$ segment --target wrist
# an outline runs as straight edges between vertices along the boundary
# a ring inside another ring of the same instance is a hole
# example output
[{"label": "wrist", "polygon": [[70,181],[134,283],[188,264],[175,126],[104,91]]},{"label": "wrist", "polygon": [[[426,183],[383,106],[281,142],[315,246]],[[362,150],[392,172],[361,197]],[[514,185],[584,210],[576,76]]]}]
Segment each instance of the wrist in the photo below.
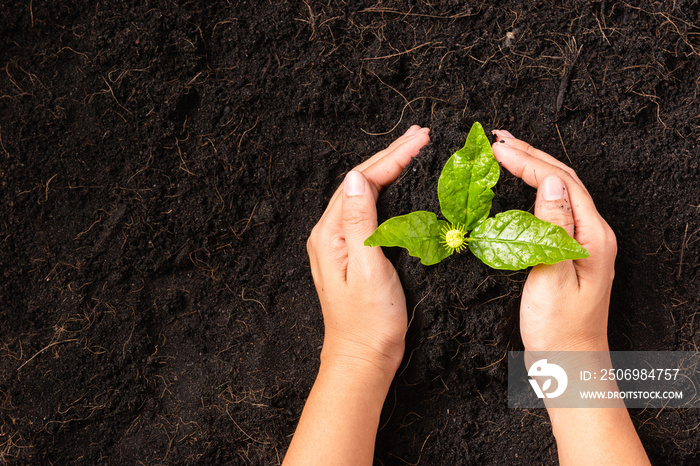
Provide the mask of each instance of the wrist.
[{"label": "wrist", "polygon": [[[395,371],[355,357],[329,355],[322,352],[321,361],[317,378],[317,384],[320,380],[335,398],[343,399],[348,407],[352,405],[362,406],[367,415],[378,418],[394,377]],[[348,400],[356,400],[354,404]]]},{"label": "wrist", "polygon": [[361,354],[349,352],[347,346],[339,347],[327,338],[324,342],[319,371],[306,403],[294,437],[286,455],[284,464],[372,464],[375,440],[380,421],[383,406],[395,372],[390,367],[377,363]]},{"label": "wrist", "polygon": [[525,352],[564,351],[573,351],[608,352],[609,350],[607,335],[602,336],[587,338],[572,338],[555,342],[549,342],[545,344],[525,344]]},{"label": "wrist", "polygon": [[342,372],[348,379],[369,385],[386,386],[387,390],[392,381],[401,362],[404,351],[404,343],[380,350],[355,342],[345,340],[325,338],[321,355],[321,369],[336,372]]}]

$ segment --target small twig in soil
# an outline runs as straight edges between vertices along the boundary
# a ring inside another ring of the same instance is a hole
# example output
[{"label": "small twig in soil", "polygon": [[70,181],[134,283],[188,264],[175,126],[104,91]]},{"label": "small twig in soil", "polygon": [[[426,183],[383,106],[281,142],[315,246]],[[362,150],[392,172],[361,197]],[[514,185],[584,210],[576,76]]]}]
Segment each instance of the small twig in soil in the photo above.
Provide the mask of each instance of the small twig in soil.
[{"label": "small twig in soil", "polygon": [[216,185],[216,179],[214,185],[215,191],[218,196],[218,197],[222,203],[222,207],[220,209],[217,213],[218,214],[220,214],[224,209],[226,205],[224,200]]},{"label": "small twig in soil", "polygon": [[698,429],[699,426],[700,428],[700,422],[693,427],[689,429],[684,430],[681,432],[690,432]]},{"label": "small twig in soil", "polygon": [[[599,19],[597,15],[594,15],[595,18],[598,26],[603,38],[607,43],[609,45],[611,45],[606,35]],[[605,21],[604,15],[603,17],[603,21]]]},{"label": "small twig in soil", "polygon": [[501,362],[505,359],[508,353],[507,351],[506,351],[503,356],[498,360],[486,366],[482,367],[477,367],[477,369],[481,370],[490,369],[494,366],[498,365]]},{"label": "small twig in soil", "polygon": [[686,225],[683,239],[681,245],[681,250],[678,274],[677,273],[677,278],[680,279],[682,270],[684,254],[684,251],[687,244],[688,223],[686,223]]},{"label": "small twig in soil", "polygon": [[494,301],[510,296],[511,292],[504,294],[497,297],[492,298],[482,304],[487,304]]},{"label": "small twig in soil", "polygon": [[258,303],[263,309],[266,314],[267,314],[267,311],[265,307],[260,301],[253,299],[244,297],[245,288],[242,288],[241,297],[242,300],[245,301],[250,301]]},{"label": "small twig in soil", "polygon": [[193,265],[202,271],[204,275],[212,279],[212,280],[216,280],[215,273],[219,266],[214,267],[202,260],[198,258],[196,254],[201,249],[198,249],[189,253],[189,257]]},{"label": "small twig in soil", "polygon": [[15,97],[18,97],[26,95],[31,95],[29,92],[25,92],[17,83],[11,74],[10,75],[9,68],[10,64],[7,64],[5,68],[6,73],[8,76],[11,83],[16,87],[19,92]]},{"label": "small twig in soil", "polygon": [[85,230],[81,232],[74,238],[73,239],[74,241],[78,239],[82,236],[89,232],[93,227],[95,225],[101,221],[102,219],[102,217],[99,218],[99,219],[94,222]]},{"label": "small twig in soil", "polygon": [[230,20],[220,21],[215,24],[212,30],[212,33],[215,32],[216,28],[220,25],[227,24],[231,24],[238,20],[237,18],[233,18]]},{"label": "small twig in soil", "polygon": [[243,139],[246,134],[251,131],[257,126],[260,117],[258,114],[258,116],[255,123],[252,127],[245,131],[242,134],[238,144],[238,149],[240,149]]},{"label": "small twig in soil", "polygon": [[[402,121],[405,110],[410,104],[410,102],[403,106],[398,122],[389,130],[385,132],[377,133],[371,133],[367,131],[362,128],[359,129],[366,134],[367,134],[371,136],[379,136],[388,134],[392,132],[398,127],[401,122]],[[418,99],[413,99],[416,100]]]},{"label": "small twig in soil", "polygon": [[309,23],[312,33],[310,37],[309,36],[309,40],[311,40],[315,37],[316,33],[316,19],[317,15],[314,14],[311,8],[311,7],[307,1],[304,1],[304,2],[308,9],[310,18]]},{"label": "small twig in soil", "polygon": [[58,174],[54,174],[46,183],[45,188],[45,201],[47,201],[48,200],[49,184],[57,175]]},{"label": "small twig in soil", "polygon": [[402,120],[406,109],[412,103],[418,100],[425,99],[434,99],[442,102],[446,102],[441,99],[437,99],[433,97],[418,97],[408,102],[402,109],[398,122],[389,130],[385,132],[377,133],[372,133],[367,131],[362,128],[359,129],[366,134],[372,136],[380,136],[388,134],[394,131],[398,127]]},{"label": "small twig in soil", "polygon": [[407,50],[384,56],[378,57],[371,57],[363,58],[362,61],[371,60],[377,60],[391,58],[409,53],[428,45],[433,45],[431,44],[438,45],[443,42],[427,42]]},{"label": "small twig in soil", "polygon": [[634,89],[630,88],[631,92],[642,97],[648,98],[657,108],[657,121],[664,129],[664,131],[668,129],[668,127],[660,117],[660,108],[659,97],[654,94],[648,94],[641,91],[637,91]]},{"label": "small twig in soil", "polygon": [[448,16],[442,15],[435,15],[406,12],[388,8],[375,7],[371,7],[359,11],[359,13],[384,13],[395,14],[403,16],[409,16],[424,17],[436,19],[455,19],[477,15],[481,12],[481,6],[476,11],[472,13],[470,12],[460,13]]},{"label": "small twig in soil", "polygon": [[564,98],[568,85],[570,76],[582,48],[582,46],[577,46],[575,38],[571,37],[567,44],[567,48],[564,52],[565,69],[564,74],[560,83],[559,90],[556,102],[556,113],[558,114],[563,106]]},{"label": "small twig in soil", "polygon": [[179,140],[176,140],[176,146],[179,156],[181,160],[181,164],[179,168],[189,174],[189,175],[196,176],[194,173],[189,170],[184,160],[181,150],[179,146]]},{"label": "small twig in soil", "polygon": [[46,350],[54,346],[59,344],[71,342],[78,341],[78,339],[69,339],[65,340],[54,342],[48,345],[40,350],[31,357],[20,366],[17,369],[18,372],[27,364],[30,362],[40,354]]},{"label": "small twig in soil", "polygon": [[418,306],[432,293],[432,289],[431,289],[419,300],[413,308],[411,318],[408,323],[406,331],[404,335],[404,339],[405,338],[408,331],[415,315],[415,312]]},{"label": "small twig in soil", "polygon": [[251,221],[258,204],[259,204],[259,200],[253,208],[244,228],[240,233],[237,233],[231,228],[232,233],[240,240],[240,235],[242,235],[247,229]]},{"label": "small twig in soil", "polygon": [[[225,141],[236,132],[242,123],[245,115],[241,116],[241,119],[234,129],[223,138],[220,142],[220,144],[224,142]],[[228,122],[223,125],[222,124],[222,128],[226,126],[232,121],[234,117],[231,117],[231,118]]]},{"label": "small twig in soil", "polygon": [[266,445],[270,443],[258,440],[254,438],[245,432],[236,422],[231,415],[228,410],[228,406],[226,406],[225,410],[228,416],[234,424],[246,437],[248,439],[256,443],[257,443],[264,445]]},{"label": "small twig in soil", "polygon": [[[431,288],[416,304],[413,309],[412,314],[407,326],[406,332],[404,336],[406,335],[414,317],[415,316],[415,312],[418,306],[424,300],[431,294],[433,290]],[[402,376],[410,364],[413,354],[417,347],[411,351],[409,356],[403,369],[398,373],[397,377]]]},{"label": "small twig in soil", "polygon": [[120,107],[125,111],[130,114],[132,114],[132,112],[130,111],[122,105],[120,103],[116,97],[112,88],[108,81],[103,76],[102,78],[103,80],[108,87],[110,93],[117,104]]},{"label": "small twig in soil", "polygon": [[139,174],[148,169],[153,158],[153,154],[151,152],[145,166],[136,171],[126,182],[127,185],[134,177],[135,177]]},{"label": "small twig in soil", "polygon": [[68,50],[74,53],[82,56],[87,60],[89,60],[89,57],[85,53],[79,52],[75,50],[70,47],[64,46],[66,47],[63,47],[56,52],[56,54],[58,54],[65,50]]},{"label": "small twig in soil", "polygon": [[193,84],[198,78],[202,73],[202,71],[200,71],[188,82],[187,86],[189,86]]},{"label": "small twig in soil", "polygon": [[395,455],[390,452],[388,452],[388,454],[402,461],[408,465],[411,466],[417,466],[420,462],[422,455],[424,449],[426,444],[430,437],[434,432],[435,431],[431,431],[425,439],[422,445],[418,455],[418,458],[415,463],[409,463],[405,460]]},{"label": "small twig in soil", "polygon": [[10,157],[10,155],[8,151],[6,149],[2,140],[2,127],[0,124],[0,147],[7,156]]},{"label": "small twig in soil", "polygon": [[555,123],[555,127],[556,127],[559,138],[564,151],[566,156],[568,160],[570,165],[573,165],[572,161],[569,156],[559,129],[557,123]]},{"label": "small twig in soil", "polygon": [[386,83],[374,72],[368,68],[365,69],[372,74],[383,84],[395,92],[404,99],[404,100],[409,107],[410,107],[410,103],[402,93],[393,87]]}]

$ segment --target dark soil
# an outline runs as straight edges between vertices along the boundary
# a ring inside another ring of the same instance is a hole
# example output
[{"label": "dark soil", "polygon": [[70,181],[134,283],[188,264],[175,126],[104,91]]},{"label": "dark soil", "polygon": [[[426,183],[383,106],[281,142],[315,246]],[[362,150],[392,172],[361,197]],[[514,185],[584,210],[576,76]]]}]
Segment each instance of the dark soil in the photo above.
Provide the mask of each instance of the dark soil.
[{"label": "dark soil", "polygon": [[[5,1],[0,4],[0,462],[11,464],[277,464],[283,457],[317,370],[323,327],[305,250],[306,239],[344,173],[415,124],[432,127],[432,142],[379,201],[382,218],[420,209],[437,211],[436,182],[443,163],[462,144],[473,121],[508,130],[574,167],[618,237],[619,253],[609,328],[613,350],[696,350],[700,336],[699,230],[700,226],[700,5],[697,0],[666,2],[582,1],[564,2],[288,1]],[[400,250],[388,250],[403,280],[412,316],[406,357],[388,397],[376,448],[376,464],[555,464],[556,450],[546,412],[507,409],[505,353],[520,345],[515,317],[525,273],[493,272],[467,253],[427,268]],[[697,464],[700,459],[700,411],[667,409],[632,413],[642,439],[654,463]],[[493,211],[532,207],[535,191],[505,172],[497,188]]]}]

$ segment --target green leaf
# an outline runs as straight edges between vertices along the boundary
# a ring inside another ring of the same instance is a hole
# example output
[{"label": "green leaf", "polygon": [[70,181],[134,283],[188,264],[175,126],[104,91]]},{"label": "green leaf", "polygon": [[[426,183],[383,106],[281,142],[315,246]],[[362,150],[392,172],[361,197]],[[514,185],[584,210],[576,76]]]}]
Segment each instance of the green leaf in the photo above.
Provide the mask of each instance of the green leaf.
[{"label": "green leaf", "polygon": [[482,222],[472,232],[469,239],[469,247],[473,254],[486,264],[496,269],[519,270],[542,263],[551,264],[565,260],[585,258],[590,254],[578,242],[569,236],[563,228],[544,221],[527,212],[516,210],[511,210],[499,214]]},{"label": "green leaf", "polygon": [[446,219],[455,224],[462,224],[470,231],[489,214],[494,193],[490,188],[497,183],[500,173],[500,168],[493,154],[490,143],[480,123],[475,122],[470,131],[464,147],[452,155],[445,165],[438,182],[438,194],[441,210]]},{"label": "green leaf", "polygon": [[438,220],[435,213],[423,211],[418,211],[401,216],[391,218],[380,225],[370,237],[365,240],[365,246],[384,246],[388,247],[397,246],[406,248],[411,256],[419,257],[423,265],[434,265],[453,253],[441,241],[442,229],[449,224],[442,220]]}]

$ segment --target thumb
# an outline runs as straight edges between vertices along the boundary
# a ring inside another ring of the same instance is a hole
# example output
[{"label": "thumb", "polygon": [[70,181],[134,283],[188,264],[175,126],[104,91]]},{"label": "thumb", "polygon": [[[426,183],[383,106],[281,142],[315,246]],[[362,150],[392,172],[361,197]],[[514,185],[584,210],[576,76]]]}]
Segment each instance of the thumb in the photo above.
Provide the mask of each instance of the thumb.
[{"label": "thumb", "polygon": [[360,171],[352,170],[346,175],[344,183],[344,192],[342,202],[342,225],[350,262],[360,260],[368,254],[382,254],[380,248],[364,247],[364,241],[373,233],[377,226],[376,200],[367,178]]},{"label": "thumb", "polygon": [[536,217],[564,228],[571,238],[574,236],[574,220],[567,190],[563,181],[557,175],[548,175],[539,183],[535,208],[535,213]]},{"label": "thumb", "polygon": [[[574,220],[567,188],[562,179],[555,175],[548,175],[539,182],[535,207],[535,216],[540,219],[562,227],[572,238],[574,235]],[[542,290],[548,290],[544,293],[551,293],[554,287],[560,292],[570,289],[566,285],[572,285],[579,286],[575,268],[572,261],[564,261],[550,265],[541,264],[534,267],[529,274],[526,288],[538,290],[535,295],[542,295]]]}]

